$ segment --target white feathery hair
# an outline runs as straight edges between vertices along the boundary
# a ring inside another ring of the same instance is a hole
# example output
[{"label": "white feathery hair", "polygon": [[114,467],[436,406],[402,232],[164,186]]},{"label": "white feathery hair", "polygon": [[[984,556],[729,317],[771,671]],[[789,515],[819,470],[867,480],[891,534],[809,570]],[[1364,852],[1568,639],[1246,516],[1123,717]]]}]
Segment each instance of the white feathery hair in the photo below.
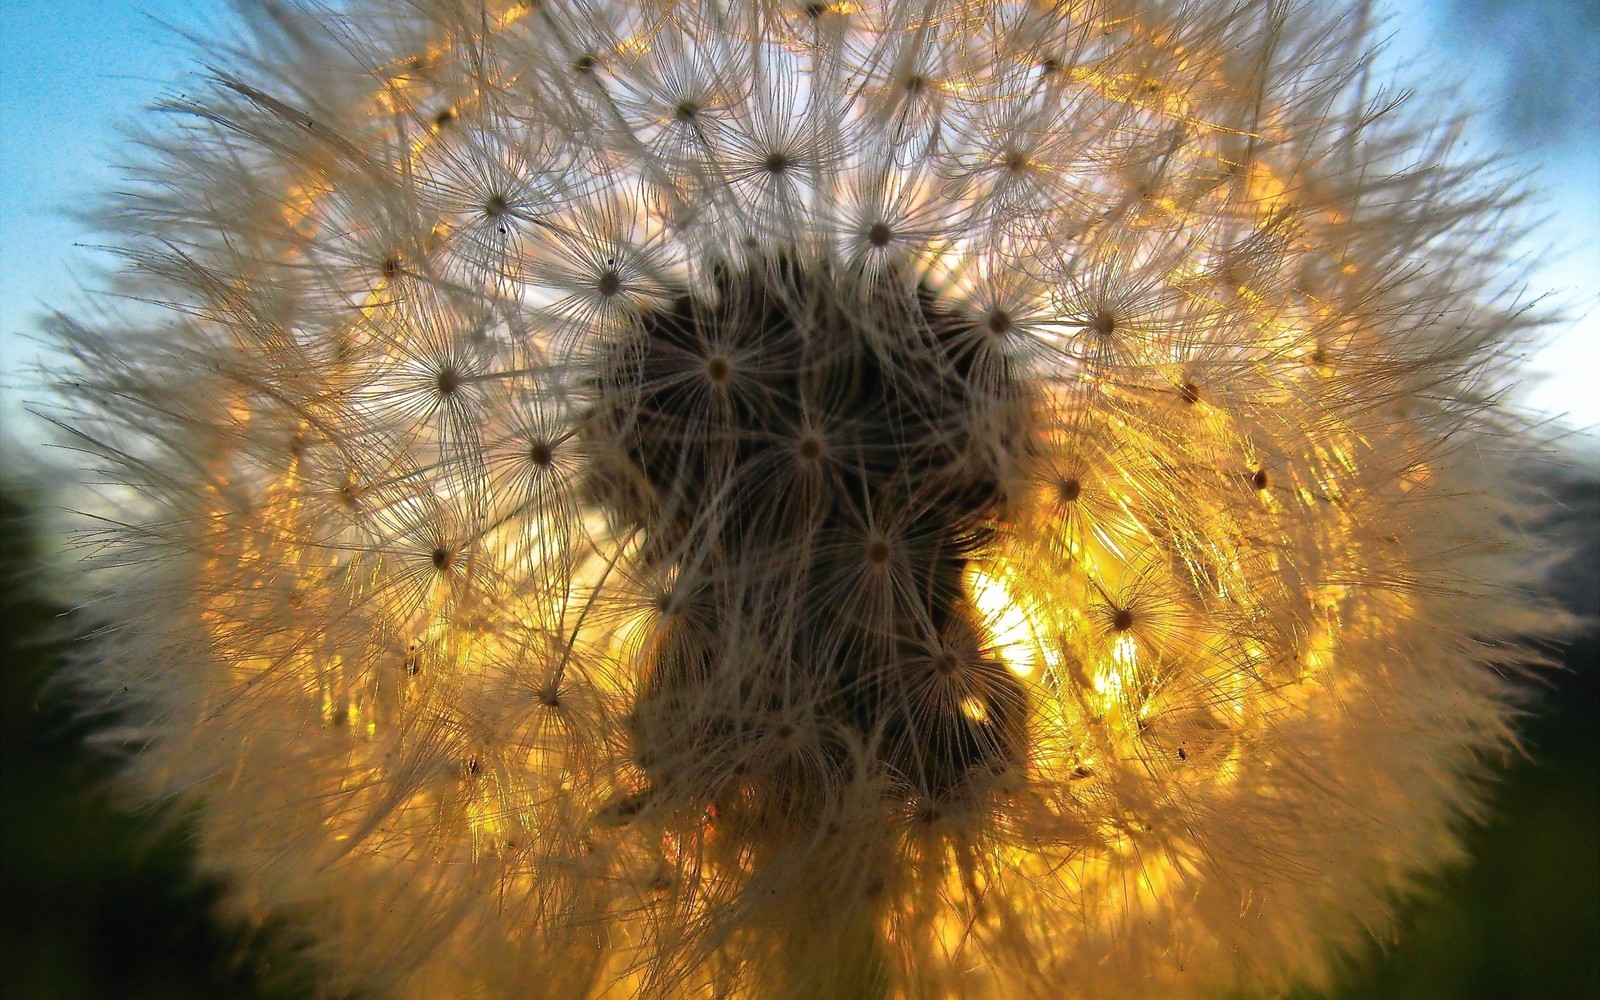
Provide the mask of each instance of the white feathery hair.
[{"label": "white feathery hair", "polygon": [[135,181],[107,213],[127,262],[115,286],[128,303],[55,326],[72,355],[58,414],[103,489],[81,537],[104,629],[72,668],[75,681],[118,718],[127,788],[194,813],[201,863],[227,879],[237,913],[283,916],[303,931],[324,993],[408,997],[1174,997],[1317,983],[1388,918],[1396,896],[1459,851],[1453,830],[1479,807],[1487,759],[1514,746],[1515,673],[1538,658],[1516,638],[1548,629],[1517,524],[1530,503],[1512,462],[1528,437],[1496,404],[1518,348],[1540,324],[1506,289],[1512,191],[1451,151],[1457,127],[1374,89],[1370,9],[1346,3],[896,0],[803,4],[780,0],[355,0],[246,6],[252,31],[152,135]]}]

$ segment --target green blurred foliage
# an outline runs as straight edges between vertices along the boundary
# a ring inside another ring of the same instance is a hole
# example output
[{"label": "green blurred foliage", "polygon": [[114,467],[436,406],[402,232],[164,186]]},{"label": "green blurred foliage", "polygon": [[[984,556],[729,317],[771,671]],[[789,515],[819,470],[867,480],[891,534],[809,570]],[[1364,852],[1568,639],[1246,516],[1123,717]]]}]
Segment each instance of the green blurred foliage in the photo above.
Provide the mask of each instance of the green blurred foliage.
[{"label": "green blurred foliage", "polygon": [[1587,622],[1587,628],[1562,650],[1562,667],[1543,678],[1522,728],[1528,754],[1502,769],[1486,823],[1469,827],[1464,838],[1471,863],[1441,875],[1403,909],[1395,932],[1346,976],[1345,987],[1334,995],[1345,1000],[1589,1000],[1600,997],[1600,479],[1591,467],[1552,479],[1548,487],[1557,515],[1540,528],[1543,538],[1565,558],[1550,571],[1550,595]]},{"label": "green blurred foliage", "polygon": [[1466,839],[1471,864],[1438,877],[1427,893],[1407,906],[1392,939],[1365,965],[1352,971],[1336,996],[1353,1000],[1582,1000],[1600,997],[1600,738],[1597,733],[1593,680],[1597,651],[1593,638],[1571,650],[1570,663],[1581,655],[1585,673],[1565,676],[1556,694],[1571,709],[1575,687],[1587,694],[1582,713],[1558,710],[1560,725],[1544,719],[1534,725],[1532,757],[1504,772],[1488,823],[1468,829]]},{"label": "green blurred foliage", "polygon": [[188,998],[296,998],[310,993],[308,976],[291,955],[286,936],[272,927],[248,929],[213,917],[221,886],[195,876],[192,855],[179,829],[117,808],[102,789],[110,767],[84,744],[94,724],[73,714],[63,691],[48,680],[73,640],[73,617],[40,597],[34,580],[37,542],[13,493],[0,489],[0,817],[0,995],[9,1000],[184,1000]]}]

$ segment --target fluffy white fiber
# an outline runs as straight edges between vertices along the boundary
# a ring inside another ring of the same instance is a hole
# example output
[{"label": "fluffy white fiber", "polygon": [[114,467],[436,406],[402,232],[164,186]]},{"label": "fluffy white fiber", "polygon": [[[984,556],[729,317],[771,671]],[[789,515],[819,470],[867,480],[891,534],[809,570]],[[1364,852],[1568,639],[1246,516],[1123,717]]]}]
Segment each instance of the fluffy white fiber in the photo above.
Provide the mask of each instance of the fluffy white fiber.
[{"label": "fluffy white fiber", "polygon": [[1540,627],[1516,533],[1519,440],[1491,405],[1533,321],[1504,296],[1507,195],[1455,160],[1436,107],[1399,108],[1370,81],[1368,11],[1333,3],[668,0],[662,3],[353,0],[342,7],[252,5],[253,34],[171,110],[110,219],[126,252],[125,304],[58,330],[75,355],[61,415],[106,490],[83,534],[106,628],[74,674],[126,723],[128,785],[197,812],[199,851],[244,914],[284,916],[310,940],[325,993],[414,997],[1172,997],[1323,981],[1339,955],[1382,928],[1397,892],[1456,852],[1450,828],[1474,808],[1485,760],[1510,745],[1512,637]]}]

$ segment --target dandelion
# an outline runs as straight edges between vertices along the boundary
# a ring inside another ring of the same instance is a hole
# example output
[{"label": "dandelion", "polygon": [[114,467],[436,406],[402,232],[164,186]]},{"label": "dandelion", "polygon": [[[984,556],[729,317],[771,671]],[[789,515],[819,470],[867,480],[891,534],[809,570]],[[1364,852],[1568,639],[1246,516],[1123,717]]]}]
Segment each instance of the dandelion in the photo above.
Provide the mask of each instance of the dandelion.
[{"label": "dandelion", "polygon": [[285,916],[305,928],[328,995],[758,997],[1176,996],[1321,982],[1419,874],[1455,855],[1451,826],[1477,804],[1483,756],[1510,744],[1512,637],[1542,621],[1517,581],[1515,439],[1490,407],[1529,316],[1499,294],[1506,196],[1448,157],[1449,136],[1370,91],[1367,10],[1237,2],[551,2],[354,0],[345,8],[263,5],[253,35],[151,142],[152,159],[114,209],[131,305],[95,322],[58,321],[75,358],[62,421],[109,485],[87,540],[108,623],[75,674],[126,721],[128,785],[195,811],[202,863],[228,878],[240,913]]}]

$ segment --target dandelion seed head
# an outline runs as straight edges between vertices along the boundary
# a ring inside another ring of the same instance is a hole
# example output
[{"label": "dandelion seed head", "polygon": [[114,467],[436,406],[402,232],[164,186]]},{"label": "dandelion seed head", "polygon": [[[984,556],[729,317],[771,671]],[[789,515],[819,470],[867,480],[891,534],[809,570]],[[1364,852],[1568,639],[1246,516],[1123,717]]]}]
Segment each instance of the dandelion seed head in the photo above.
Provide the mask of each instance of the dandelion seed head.
[{"label": "dandelion seed head", "polygon": [[1456,856],[1452,827],[1478,807],[1482,756],[1510,745],[1516,638],[1552,625],[1524,585],[1508,456],[1525,442],[1492,406],[1513,349],[1539,322],[1502,295],[1504,192],[1421,123],[1370,101],[1367,9],[1244,3],[665,3],[353,0],[338,10],[272,6],[204,92],[169,103],[180,116],[111,214],[126,238],[128,308],[97,323],[57,322],[75,358],[61,420],[112,487],[86,542],[110,622],[74,676],[129,717],[128,787],[195,807],[202,861],[228,879],[239,911],[301,921],[328,995],[890,997],[1177,996],[1322,982],[1419,874]]}]

